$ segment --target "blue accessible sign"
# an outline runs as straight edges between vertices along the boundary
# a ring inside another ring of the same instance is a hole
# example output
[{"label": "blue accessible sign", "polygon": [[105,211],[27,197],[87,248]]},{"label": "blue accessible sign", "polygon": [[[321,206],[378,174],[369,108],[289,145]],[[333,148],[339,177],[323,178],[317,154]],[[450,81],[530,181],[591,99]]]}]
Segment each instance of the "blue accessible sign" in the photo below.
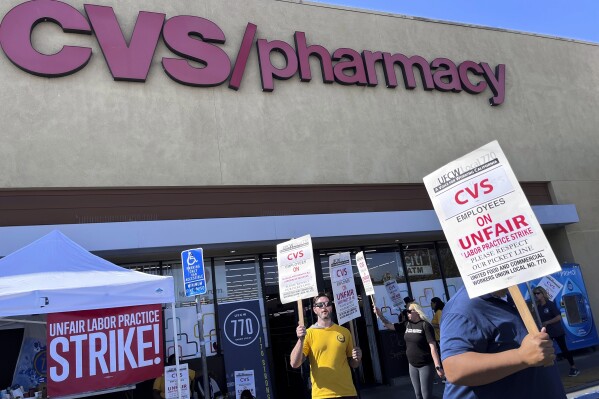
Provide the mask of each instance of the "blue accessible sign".
[{"label": "blue accessible sign", "polygon": [[200,248],[183,251],[181,252],[182,266],[185,294],[187,297],[205,294],[207,292],[205,270],[204,272],[203,250]]}]

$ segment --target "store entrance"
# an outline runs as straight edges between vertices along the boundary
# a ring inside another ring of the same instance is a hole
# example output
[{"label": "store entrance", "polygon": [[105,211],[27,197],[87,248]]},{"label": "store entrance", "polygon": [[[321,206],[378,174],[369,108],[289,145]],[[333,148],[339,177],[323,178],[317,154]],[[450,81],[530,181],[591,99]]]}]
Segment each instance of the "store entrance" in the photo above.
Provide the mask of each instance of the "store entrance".
[{"label": "store entrance", "polygon": [[[282,305],[277,291],[266,295],[266,308],[268,316],[268,322],[272,352],[272,371],[275,383],[275,394],[277,399],[309,399],[309,393],[308,389],[309,379],[309,371],[308,362],[304,362],[301,368],[297,369],[293,369],[290,365],[290,354],[297,341],[296,328],[298,324],[297,307],[297,302]],[[306,325],[310,322],[307,318]]]}]

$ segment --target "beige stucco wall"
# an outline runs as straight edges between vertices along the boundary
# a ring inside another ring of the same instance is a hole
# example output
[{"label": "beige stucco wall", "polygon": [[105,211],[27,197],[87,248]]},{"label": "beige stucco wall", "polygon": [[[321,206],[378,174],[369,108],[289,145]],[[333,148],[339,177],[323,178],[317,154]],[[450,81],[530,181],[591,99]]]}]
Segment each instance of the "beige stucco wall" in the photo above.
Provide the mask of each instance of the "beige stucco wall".
[{"label": "beige stucco wall", "polygon": [[[166,13],[168,17],[185,14],[206,17],[221,27],[228,39],[223,47],[234,61],[247,21],[258,25],[258,37],[292,43],[295,30],[305,31],[309,43],[323,45],[331,52],[340,47],[422,55],[428,61],[444,56],[457,63],[468,60],[507,64],[506,102],[497,108],[489,106],[490,89],[479,95],[404,90],[401,86],[394,89],[322,84],[318,65],[313,62],[314,81],[302,84],[297,77],[275,83],[275,92],[262,93],[255,46],[252,51],[241,88],[236,93],[224,84],[215,88],[186,87],[173,81],[162,71],[161,58],[175,56],[160,42],[146,83],[114,82],[94,36],[65,34],[54,24],[41,24],[34,30],[33,43],[40,50],[54,52],[63,44],[93,47],[92,61],[81,71],[66,77],[50,79],[33,76],[15,67],[2,53],[0,61],[2,135],[6,138],[0,151],[0,187],[128,186],[420,182],[423,176],[448,161],[497,138],[521,180],[598,180],[599,166],[589,163],[598,154],[599,46],[507,32],[422,21],[287,2],[262,0],[162,1],[129,2],[97,0],[93,4],[113,6],[127,38],[140,10]],[[21,1],[2,1],[0,16]],[[83,1],[67,2],[83,12]]]},{"label": "beige stucco wall", "polygon": [[[560,203],[576,203],[581,222],[565,227],[565,236],[561,240],[569,245],[572,252],[571,256],[565,255],[557,258],[561,261],[580,263],[585,279],[592,308],[596,316],[599,311],[599,292],[597,283],[599,279],[599,256],[596,250],[599,242],[599,184],[596,179],[592,181],[574,178],[567,181],[552,181],[552,190],[556,199]],[[596,156],[595,164],[599,160],[599,156]]]},{"label": "beige stucco wall", "polygon": [[[498,140],[521,181],[551,181],[557,203],[576,203],[582,222],[567,228],[563,245],[570,245],[573,259],[562,259],[582,263],[587,281],[599,279],[598,256],[593,250],[599,240],[599,133],[599,46],[520,33],[417,20],[402,17],[275,0],[134,1],[98,0],[85,2],[113,7],[127,38],[131,33],[139,10],[161,12],[170,17],[178,15],[202,16],[216,23],[228,38],[223,46],[233,63],[247,22],[258,25],[258,38],[292,43],[295,30],[306,32],[308,43],[324,45],[331,53],[339,47],[422,56],[429,61],[442,56],[458,63],[468,60],[506,65],[507,85],[505,103],[497,107],[489,106],[490,89],[481,94],[426,92],[420,87],[412,91],[398,88],[323,85],[317,63],[312,61],[313,82],[301,83],[297,75],[288,81],[276,81],[272,94],[261,91],[256,49],[252,49],[240,91],[232,91],[226,84],[213,88],[193,88],[175,83],[162,71],[161,58],[174,56],[160,40],[146,83],[114,82],[94,36],[65,34],[54,24],[41,24],[34,31],[32,41],[37,49],[52,54],[64,44],[92,47],[94,56],[84,69],[67,77],[49,79],[31,75],[15,67],[4,54],[0,54],[0,114],[2,141],[0,148],[0,188],[240,185],[421,182],[423,176],[451,160],[493,140]],[[0,17],[22,1],[7,0],[0,2]],[[593,290],[591,296],[594,309],[599,309],[599,291]],[[67,0],[82,13],[84,0]],[[379,68],[379,82],[385,81]]]}]

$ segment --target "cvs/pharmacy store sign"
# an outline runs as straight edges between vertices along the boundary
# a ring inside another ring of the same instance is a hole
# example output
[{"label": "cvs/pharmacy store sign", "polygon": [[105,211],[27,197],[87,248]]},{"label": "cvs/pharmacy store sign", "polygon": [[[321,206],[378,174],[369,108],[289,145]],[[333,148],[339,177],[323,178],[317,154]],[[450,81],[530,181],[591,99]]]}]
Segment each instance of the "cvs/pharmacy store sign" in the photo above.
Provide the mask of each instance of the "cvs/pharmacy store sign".
[{"label": "cvs/pharmacy store sign", "polygon": [[[125,37],[112,7],[84,4],[85,15],[77,9],[63,2],[50,0],[26,1],[15,7],[4,16],[0,25],[0,46],[10,61],[23,70],[35,75],[47,77],[59,77],[76,73],[87,65],[92,55],[92,48],[65,45],[56,54],[42,54],[35,49],[31,42],[31,34],[37,24],[44,22],[59,24],[65,33],[95,35],[114,80],[145,82],[160,38],[176,57],[163,57],[161,63],[165,73],[179,84],[201,87],[219,86],[228,80],[230,89],[239,90],[254,41],[256,45],[262,88],[268,92],[275,90],[275,80],[287,80],[299,75],[300,82],[312,81],[311,59],[319,59],[323,83],[372,87],[384,83],[387,88],[394,89],[402,84],[407,91],[422,86],[422,90],[459,93],[464,92],[474,95],[490,90],[489,103],[494,106],[504,103],[506,86],[506,67],[503,63],[492,67],[489,63],[466,60],[456,62],[444,57],[428,60],[421,56],[366,49],[359,51],[344,47],[332,51],[319,44],[308,44],[305,32],[295,31],[293,45],[281,40],[269,40],[257,37],[257,26],[251,22],[247,24],[233,67],[229,56],[221,46],[226,42],[225,34],[218,25],[207,19],[198,16],[178,15],[167,19],[164,13],[141,11],[128,41]],[[274,53],[280,53],[286,61],[283,67],[273,64],[270,56]],[[196,67],[190,61],[200,63],[203,67]]]}]

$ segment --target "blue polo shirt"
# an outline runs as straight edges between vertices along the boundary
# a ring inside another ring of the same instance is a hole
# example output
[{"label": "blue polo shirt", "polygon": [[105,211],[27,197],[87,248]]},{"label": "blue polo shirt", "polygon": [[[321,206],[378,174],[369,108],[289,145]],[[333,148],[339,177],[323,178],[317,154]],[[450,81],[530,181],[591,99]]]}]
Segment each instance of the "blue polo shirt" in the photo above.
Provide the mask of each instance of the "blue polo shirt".
[{"label": "blue polo shirt", "polygon": [[[442,359],[467,352],[496,353],[518,348],[526,335],[527,331],[515,307],[504,300],[487,295],[472,299],[468,297],[467,292],[463,286],[450,300],[444,308],[440,327]],[[445,387],[444,399],[530,399],[534,398],[551,399],[565,399],[566,396],[556,364],[550,367],[531,367],[511,375],[493,383],[481,386],[471,387],[455,385],[448,382]]]}]

